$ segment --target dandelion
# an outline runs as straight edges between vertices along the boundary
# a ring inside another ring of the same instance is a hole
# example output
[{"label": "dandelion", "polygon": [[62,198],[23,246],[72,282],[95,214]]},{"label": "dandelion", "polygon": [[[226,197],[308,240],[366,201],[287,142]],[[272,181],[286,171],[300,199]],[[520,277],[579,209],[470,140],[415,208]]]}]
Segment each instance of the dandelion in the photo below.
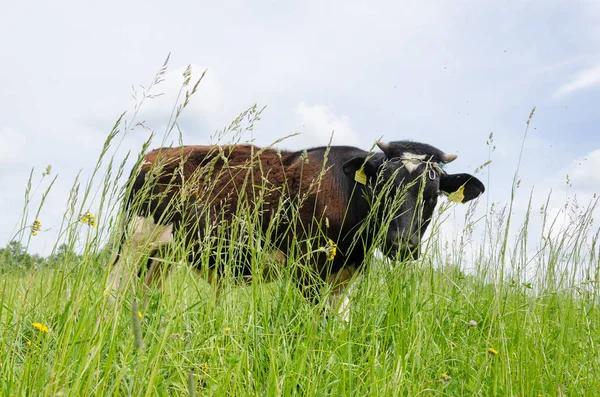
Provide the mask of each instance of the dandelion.
[{"label": "dandelion", "polygon": [[80,214],[80,221],[83,223],[95,228],[97,227],[97,218],[89,211],[83,214]]},{"label": "dandelion", "polygon": [[143,316],[140,310],[139,312],[138,310],[137,314],[140,319],[142,319]]},{"label": "dandelion", "polygon": [[36,219],[33,223],[31,227],[32,234],[33,236],[37,236],[39,231],[43,230],[41,229],[42,225],[40,220],[38,219]]},{"label": "dandelion", "polygon": [[32,323],[32,326],[38,330],[39,331],[44,333],[48,333],[49,331],[48,327],[45,324],[41,323]]},{"label": "dandelion", "polygon": [[488,353],[495,356],[499,354],[499,352],[493,348],[491,346],[488,350]]},{"label": "dandelion", "polygon": [[332,241],[334,240],[330,239],[329,240],[327,244],[323,249],[328,255],[327,260],[331,261],[335,258],[337,250],[337,245]]},{"label": "dandelion", "polygon": [[448,382],[452,379],[451,378],[447,373],[442,373],[441,375],[441,379],[445,382]]},{"label": "dandelion", "polygon": [[225,335],[229,335],[231,332],[231,328],[229,327],[225,327],[223,330],[223,334]]},{"label": "dandelion", "polygon": [[31,341],[29,340],[28,339],[26,343],[29,347],[31,345]]}]

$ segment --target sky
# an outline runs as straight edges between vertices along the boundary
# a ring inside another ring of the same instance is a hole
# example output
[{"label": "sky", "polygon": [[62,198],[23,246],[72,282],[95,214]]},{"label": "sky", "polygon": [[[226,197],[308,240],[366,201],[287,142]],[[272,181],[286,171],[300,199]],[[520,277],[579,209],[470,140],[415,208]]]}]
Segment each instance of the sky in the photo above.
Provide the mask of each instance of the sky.
[{"label": "sky", "polygon": [[[83,184],[92,173],[105,138],[122,111],[131,122],[137,100],[170,54],[164,80],[151,90],[160,97],[145,100],[136,118],[147,127],[129,130],[115,154],[121,160],[129,149],[136,154],[153,129],[160,136],[166,127],[188,64],[197,78],[205,69],[207,74],[179,122],[185,144],[206,144],[241,112],[255,104],[264,109],[251,137],[261,146],[293,133],[300,134],[278,144],[282,148],[296,150],[328,143],[333,131],[333,143],[369,149],[378,138],[387,141],[408,139],[429,143],[448,153],[459,153],[459,158],[447,168],[451,172],[472,172],[489,158],[493,162],[477,175],[488,187],[479,205],[482,212],[489,203],[507,204],[530,112],[536,106],[524,144],[518,175],[521,181],[514,207],[516,218],[523,217],[531,190],[537,209],[552,190],[551,211],[558,212],[567,199],[587,203],[600,188],[600,5],[597,0],[447,1],[235,1],[209,2],[105,1],[97,3],[65,0],[56,2],[4,2],[0,3],[0,182],[3,187],[0,197],[0,245],[11,240],[19,228],[27,182],[33,168],[33,186],[41,183],[32,200],[25,224],[32,224],[42,193],[52,177],[57,177],[39,215],[44,230],[29,243],[30,251],[48,255],[58,239],[71,188],[78,173]],[[457,207],[453,218],[460,219],[466,209]],[[40,179],[47,165],[52,165],[51,175]],[[485,144],[493,132],[492,146]],[[97,201],[88,206],[93,212]]]}]

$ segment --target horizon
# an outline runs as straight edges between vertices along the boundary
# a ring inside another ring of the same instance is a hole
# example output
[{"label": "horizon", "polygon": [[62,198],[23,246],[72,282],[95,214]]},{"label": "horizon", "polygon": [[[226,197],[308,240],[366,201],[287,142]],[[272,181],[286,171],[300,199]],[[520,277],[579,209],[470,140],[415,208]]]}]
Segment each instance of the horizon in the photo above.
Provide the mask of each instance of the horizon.
[{"label": "horizon", "polygon": [[[40,14],[30,15],[25,4],[6,4],[1,7],[0,34],[12,38],[1,56],[3,65],[0,123],[0,182],[7,187],[0,200],[4,227],[0,228],[0,242],[9,243],[17,226],[29,172],[35,167],[35,178],[51,164],[53,176],[60,175],[39,217],[44,228],[31,242],[29,251],[49,256],[58,236],[70,189],[79,171],[83,182],[91,175],[103,142],[121,111],[134,111],[131,86],[148,85],[168,54],[172,54],[163,82],[156,87],[161,96],[146,101],[138,118],[159,134],[165,129],[187,64],[196,78],[207,69],[205,78],[179,122],[185,144],[206,144],[210,136],[230,123],[242,111],[255,104],[265,108],[251,138],[260,146],[290,134],[302,133],[287,140],[287,148],[295,150],[326,143],[334,131],[333,142],[368,149],[380,138],[384,141],[408,139],[428,143],[447,153],[459,153],[459,158],[448,167],[451,172],[472,172],[491,157],[492,163],[475,175],[486,184],[485,197],[480,198],[477,213],[483,216],[492,203],[500,207],[509,202],[514,173],[520,162],[514,219],[524,219],[532,188],[532,208],[540,208],[551,191],[553,197],[545,211],[567,217],[566,203],[588,203],[600,189],[600,136],[597,132],[600,116],[594,107],[600,96],[600,7],[594,1],[552,2],[531,1],[503,6],[466,2],[459,8],[446,1],[428,3],[404,2],[260,3],[215,9],[192,3],[183,15],[177,7],[155,9],[151,3],[121,5],[122,13],[112,14],[110,1],[103,8],[74,3],[59,10],[39,4]],[[125,137],[116,159],[122,159],[127,150],[136,151],[148,137],[148,131],[140,127]],[[449,238],[460,228],[466,209],[456,205],[450,224],[441,229]],[[519,156],[528,117],[536,106],[520,161]],[[492,132],[495,150],[491,153],[486,142]]]}]

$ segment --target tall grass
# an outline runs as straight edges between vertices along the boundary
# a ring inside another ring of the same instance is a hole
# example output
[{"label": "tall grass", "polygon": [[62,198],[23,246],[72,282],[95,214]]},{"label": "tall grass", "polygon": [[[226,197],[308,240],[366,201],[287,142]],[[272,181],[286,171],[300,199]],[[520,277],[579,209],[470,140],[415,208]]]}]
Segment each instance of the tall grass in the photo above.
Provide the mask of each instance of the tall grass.
[{"label": "tall grass", "polygon": [[[510,225],[516,223],[509,209],[491,204],[480,218],[476,203],[468,204],[462,233],[447,240],[440,230],[456,204],[442,202],[419,260],[399,264],[368,253],[373,262],[354,289],[349,323],[323,313],[324,301],[311,306],[295,288],[290,269],[277,269],[274,283],[223,283],[218,300],[211,287],[182,260],[191,248],[179,239],[163,253],[161,261],[172,270],[160,288],[145,290],[133,281],[113,305],[103,292],[110,268],[105,267],[127,220],[121,204],[132,186],[122,183],[128,172],[125,161],[115,164],[121,140],[136,123],[137,106],[131,120],[119,118],[103,146],[92,177],[86,182],[74,181],[59,240],[81,248],[82,258],[75,262],[66,257],[56,268],[4,273],[0,287],[0,390],[3,395],[337,395],[511,395],[595,395],[600,388],[599,370],[598,257],[598,230],[591,221],[598,199],[583,207],[572,204],[569,221],[557,231],[544,211],[529,210],[512,239]],[[240,220],[218,238],[203,242],[234,264],[245,246],[257,278],[261,278],[262,264],[269,262],[268,238],[256,232],[257,213],[241,208]],[[253,129],[261,111],[253,106],[215,135],[213,144],[233,135],[235,141]],[[163,138],[177,131],[177,119],[198,87],[186,70],[182,90]],[[19,229],[19,238],[30,239],[30,226],[44,211],[25,207]],[[141,97],[140,103],[151,98],[166,69],[166,63]],[[544,223],[539,238],[530,235],[530,220],[537,215]],[[157,136],[152,131],[137,155],[137,164]],[[94,207],[97,229],[79,216]],[[302,264],[302,247],[298,247],[289,266]],[[143,261],[151,252],[148,246],[139,252]],[[29,179],[26,197],[30,198],[33,181]],[[317,255],[322,246],[316,241],[312,248]]]}]

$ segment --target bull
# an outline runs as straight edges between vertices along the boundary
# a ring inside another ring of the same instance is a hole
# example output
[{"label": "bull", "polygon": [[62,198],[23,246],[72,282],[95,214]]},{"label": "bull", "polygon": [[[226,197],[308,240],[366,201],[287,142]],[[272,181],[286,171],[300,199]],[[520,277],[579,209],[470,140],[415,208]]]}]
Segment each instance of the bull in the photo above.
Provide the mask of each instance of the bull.
[{"label": "bull", "polygon": [[[409,141],[394,141],[389,143],[377,142],[380,151],[367,151],[347,146],[318,147],[300,151],[282,151],[272,147],[261,148],[253,145],[187,146],[156,149],[146,154],[141,163],[132,173],[132,183],[127,202],[131,229],[123,234],[107,284],[107,294],[123,289],[137,275],[148,287],[163,277],[168,266],[160,259],[166,247],[178,240],[184,245],[188,263],[198,269],[207,270],[208,281],[217,287],[226,272],[247,279],[257,271],[251,251],[258,245],[273,254],[279,264],[289,267],[296,263],[293,278],[304,296],[312,300],[319,296],[319,286],[326,285],[331,288],[330,303],[347,316],[348,298],[342,294],[367,266],[369,253],[377,246],[388,257],[399,261],[419,258],[421,240],[429,224],[440,196],[454,194],[463,204],[480,196],[486,190],[480,180],[466,173],[448,174],[443,167],[458,158],[427,144]],[[227,254],[236,256],[234,262],[226,259]]]}]

